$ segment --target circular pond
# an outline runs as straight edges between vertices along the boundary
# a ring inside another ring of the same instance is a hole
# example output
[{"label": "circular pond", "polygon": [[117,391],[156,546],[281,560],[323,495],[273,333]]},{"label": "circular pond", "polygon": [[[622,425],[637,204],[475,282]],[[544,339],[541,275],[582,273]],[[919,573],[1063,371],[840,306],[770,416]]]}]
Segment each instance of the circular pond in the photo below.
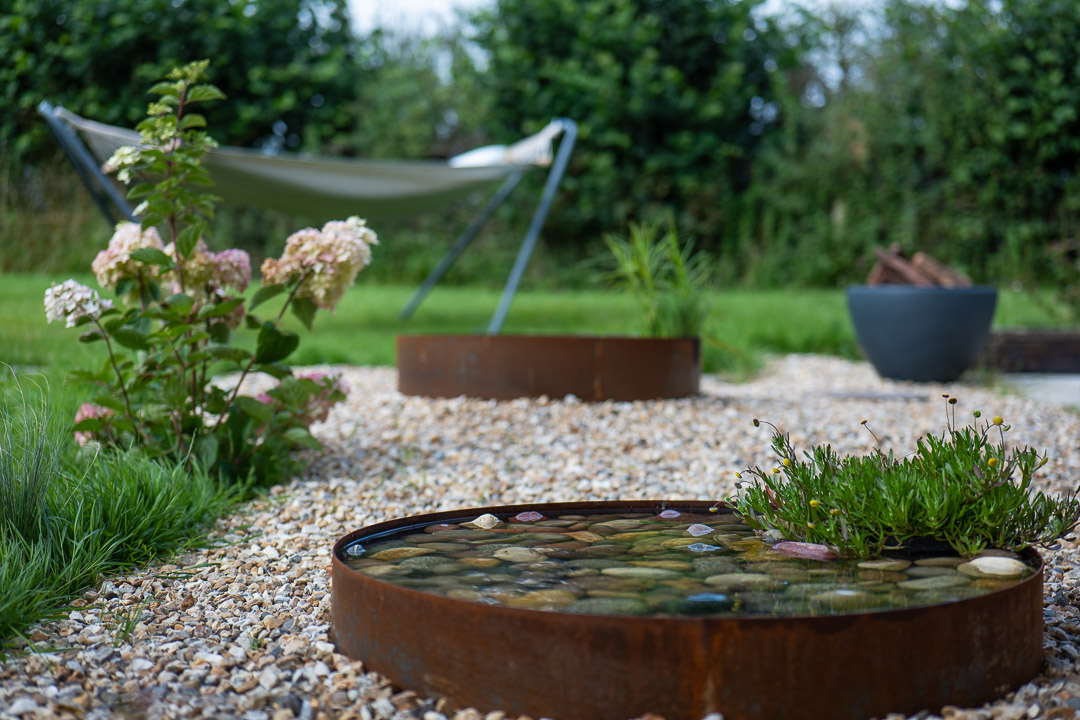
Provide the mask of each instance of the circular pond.
[{"label": "circular pond", "polygon": [[726,508],[715,511],[712,502],[569,503],[473,509],[417,516],[369,526],[343,537],[334,547],[333,630],[340,649],[407,688],[447,696],[452,704],[558,718],[632,718],[651,711],[672,720],[722,712],[726,718],[856,718],[987,701],[1030,679],[1042,660],[1041,559],[1030,550],[1019,558],[987,557],[969,563],[937,551],[867,563],[815,558],[811,548],[765,545]]}]

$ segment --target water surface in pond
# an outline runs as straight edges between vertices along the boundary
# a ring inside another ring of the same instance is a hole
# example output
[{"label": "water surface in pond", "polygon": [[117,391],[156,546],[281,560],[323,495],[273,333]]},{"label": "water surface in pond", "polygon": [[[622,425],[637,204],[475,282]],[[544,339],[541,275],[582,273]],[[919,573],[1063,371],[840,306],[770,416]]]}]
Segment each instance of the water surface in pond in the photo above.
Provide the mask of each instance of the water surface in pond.
[{"label": "water surface in pond", "polygon": [[447,597],[509,607],[568,612],[625,615],[685,615],[792,616],[836,614],[923,606],[965,599],[1007,587],[1036,572],[1012,553],[989,551],[982,557],[966,560],[951,553],[893,554],[873,561],[807,559],[788,555],[806,549],[783,545],[784,553],[764,542],[729,509],[707,514],[672,508],[659,513],[629,512],[576,513],[546,516],[531,511],[503,517],[488,515],[452,523],[420,524],[357,540],[346,547],[341,560],[358,572],[394,584]]}]

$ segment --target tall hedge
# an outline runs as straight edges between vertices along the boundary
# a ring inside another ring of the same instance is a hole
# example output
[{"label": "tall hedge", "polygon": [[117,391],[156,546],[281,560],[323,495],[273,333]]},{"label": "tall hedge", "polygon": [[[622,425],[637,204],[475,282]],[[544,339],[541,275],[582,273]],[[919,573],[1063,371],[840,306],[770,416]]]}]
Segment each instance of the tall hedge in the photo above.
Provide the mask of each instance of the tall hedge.
[{"label": "tall hedge", "polygon": [[[1080,286],[1080,4],[1073,0],[970,0],[964,5],[895,0],[853,11],[823,10],[763,19],[760,0],[498,0],[475,20],[476,52],[458,35],[421,41],[379,31],[359,39],[349,30],[345,0],[9,0],[0,10],[0,161],[31,164],[52,156],[55,147],[34,109],[45,98],[107,123],[133,125],[146,100],[140,89],[178,61],[210,57],[215,81],[230,97],[210,118],[222,141],[246,146],[265,142],[327,154],[397,157],[450,154],[490,141],[508,141],[537,130],[556,115],[576,119],[582,131],[570,171],[545,233],[545,242],[581,248],[636,219],[673,209],[681,227],[716,253],[721,276],[755,285],[844,283],[866,275],[873,246],[898,242],[909,250],[924,249],[984,282],[1037,281]],[[268,233],[253,220],[250,233],[257,241]]]},{"label": "tall hedge", "polygon": [[735,259],[752,281],[776,282],[786,272],[796,283],[829,284],[863,278],[871,261],[870,247],[898,242],[909,251],[924,249],[985,282],[1077,282],[1075,267],[1059,252],[1077,244],[1080,208],[1080,5],[1070,0],[1004,0],[991,4],[974,2],[959,8],[906,0],[888,0],[880,14],[863,18],[862,42],[851,58],[859,73],[855,82],[823,89],[824,107],[806,106],[771,141],[758,166],[753,189],[741,199],[745,221]]},{"label": "tall hedge", "polygon": [[578,244],[663,208],[675,209],[684,227],[696,229],[706,243],[717,241],[718,230],[728,222],[731,202],[747,186],[760,138],[781,120],[784,110],[776,100],[775,84],[783,69],[795,61],[796,54],[770,21],[754,17],[761,0],[718,0],[707,2],[660,0],[499,0],[491,11],[478,17],[477,40],[490,56],[486,76],[492,96],[492,120],[503,134],[524,134],[538,129],[556,115],[579,122],[580,136],[563,198],[547,234],[552,240]]},{"label": "tall hedge", "polygon": [[213,111],[213,125],[234,144],[280,143],[286,146],[316,148],[351,122],[342,101],[353,97],[359,50],[350,28],[345,0],[66,0],[62,2],[7,0],[0,12],[0,86],[0,143],[20,164],[54,152],[54,145],[35,108],[43,98],[106,123],[132,126],[145,114],[145,88],[169,69],[185,61],[207,58],[212,62],[212,79],[231,99]]}]

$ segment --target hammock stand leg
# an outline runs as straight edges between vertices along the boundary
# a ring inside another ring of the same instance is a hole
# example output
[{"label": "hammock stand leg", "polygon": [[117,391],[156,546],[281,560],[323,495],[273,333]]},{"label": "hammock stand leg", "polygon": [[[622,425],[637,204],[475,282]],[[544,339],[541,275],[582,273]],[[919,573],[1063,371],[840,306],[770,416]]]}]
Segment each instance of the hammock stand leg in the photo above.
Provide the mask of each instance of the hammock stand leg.
[{"label": "hammock stand leg", "polygon": [[425,297],[472,241],[496,210],[506,199],[524,176],[524,171],[519,169],[507,178],[480,213],[457,239],[452,247],[425,279],[422,284],[399,315],[402,320],[409,319]]},{"label": "hammock stand leg", "polygon": [[68,159],[77,172],[82,182],[109,223],[114,225],[120,220],[137,221],[127,201],[103,174],[80,139],[54,115],[53,107],[47,100],[38,104],[38,111],[50,128]]},{"label": "hammock stand leg", "polygon": [[512,269],[499,304],[487,330],[488,335],[499,334],[518,286],[551,206],[556,191],[565,171],[577,134],[577,125],[571,120],[561,117],[559,121],[563,125],[564,135],[543,189],[540,201]]}]

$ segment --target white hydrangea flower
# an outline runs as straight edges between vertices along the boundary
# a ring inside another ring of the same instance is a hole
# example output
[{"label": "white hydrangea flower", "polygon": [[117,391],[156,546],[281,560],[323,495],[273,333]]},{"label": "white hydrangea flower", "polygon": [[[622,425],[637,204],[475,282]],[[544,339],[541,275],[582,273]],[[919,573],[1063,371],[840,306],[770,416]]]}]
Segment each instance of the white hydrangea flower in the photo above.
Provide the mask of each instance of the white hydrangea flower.
[{"label": "white hydrangea flower", "polygon": [[134,146],[124,146],[117,149],[105,164],[104,168],[106,172],[117,172],[117,176],[120,181],[126,183],[131,180],[134,166],[140,162],[140,156],[139,149]]},{"label": "white hydrangea flower", "polygon": [[95,290],[72,279],[60,284],[54,284],[44,292],[44,306],[48,323],[59,320],[65,320],[66,327],[74,327],[80,318],[87,317],[97,318],[103,311],[114,307],[110,300],[101,298]]}]

